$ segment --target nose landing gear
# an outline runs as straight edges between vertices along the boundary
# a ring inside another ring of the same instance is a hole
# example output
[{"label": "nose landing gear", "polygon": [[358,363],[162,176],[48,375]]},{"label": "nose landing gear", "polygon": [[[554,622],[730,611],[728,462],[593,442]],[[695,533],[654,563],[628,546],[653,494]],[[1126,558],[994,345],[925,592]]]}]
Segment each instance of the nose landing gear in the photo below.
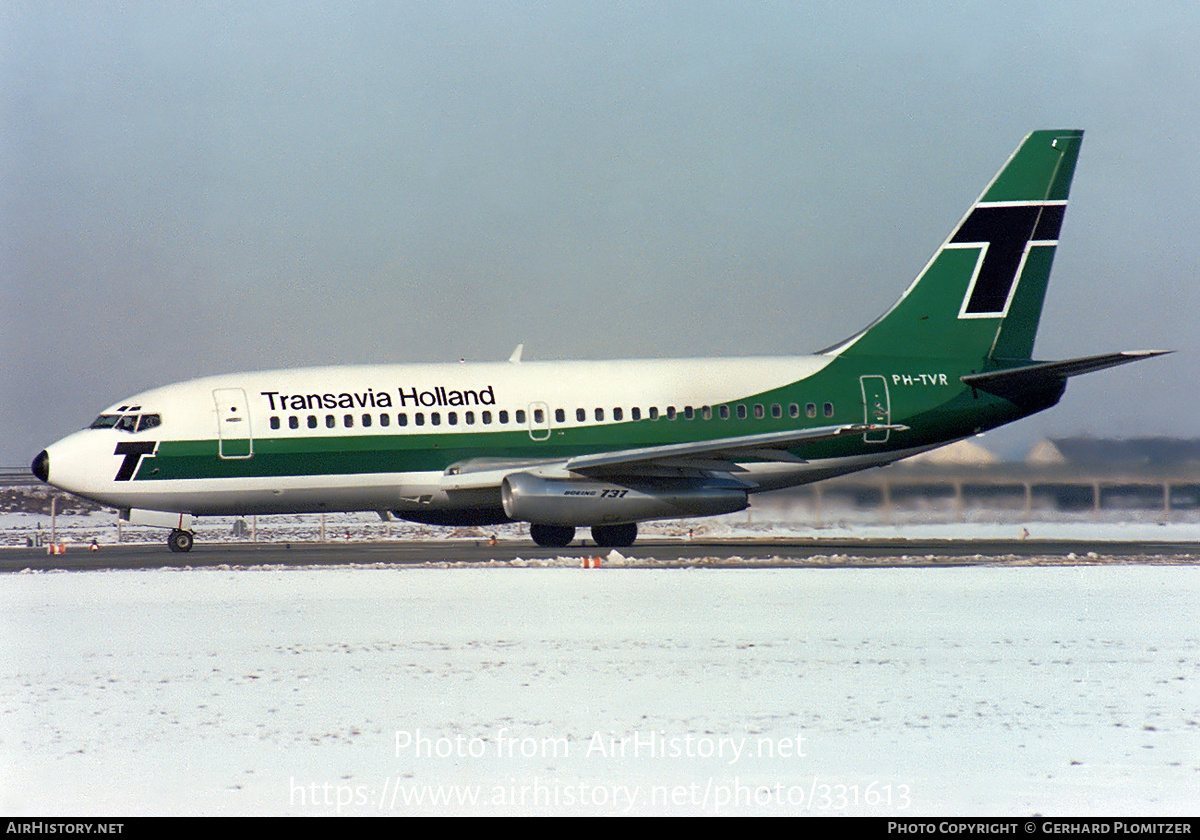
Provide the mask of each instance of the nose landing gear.
[{"label": "nose landing gear", "polygon": [[172,529],[168,538],[168,543],[169,549],[173,552],[187,552],[191,550],[194,542],[194,534],[190,531],[179,529]]}]

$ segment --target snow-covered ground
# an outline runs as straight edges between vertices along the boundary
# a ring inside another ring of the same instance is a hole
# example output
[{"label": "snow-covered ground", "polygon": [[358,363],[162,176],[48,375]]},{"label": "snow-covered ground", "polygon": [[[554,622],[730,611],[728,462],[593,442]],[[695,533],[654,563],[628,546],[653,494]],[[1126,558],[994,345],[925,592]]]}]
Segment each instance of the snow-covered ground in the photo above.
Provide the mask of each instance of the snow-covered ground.
[{"label": "snow-covered ground", "polygon": [[5,575],[0,580],[0,809],[8,814],[807,813],[930,815],[1197,814],[1200,785],[1200,570],[1191,566],[1121,566],[750,570],[583,568],[169,570]]}]

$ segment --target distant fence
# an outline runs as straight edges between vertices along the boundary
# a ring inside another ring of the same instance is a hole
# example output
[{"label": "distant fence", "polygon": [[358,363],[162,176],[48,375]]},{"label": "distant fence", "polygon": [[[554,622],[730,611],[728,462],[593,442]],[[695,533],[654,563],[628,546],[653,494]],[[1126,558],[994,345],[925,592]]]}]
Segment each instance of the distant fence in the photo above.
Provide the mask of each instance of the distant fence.
[{"label": "distant fence", "polygon": [[[1157,510],[1166,513],[1200,509],[1200,466],[1188,464],[1172,470],[1154,469],[1074,469],[1068,466],[1037,467],[1020,464],[1005,464],[982,467],[948,466],[935,467],[898,465],[881,469],[870,469],[771,494],[777,499],[790,495],[819,511],[825,507],[844,506],[873,509],[901,509],[910,505],[948,507],[959,516],[965,508],[1019,509],[1027,513],[1035,509],[1082,512],[1121,509]],[[0,487],[38,486],[42,483],[25,467],[4,467],[0,469]]]},{"label": "distant fence", "polygon": [[36,485],[41,483],[31,472],[28,466],[21,467],[0,467],[0,486],[11,486]]},{"label": "distant fence", "polygon": [[1099,513],[1106,510],[1132,510],[1157,511],[1167,514],[1200,509],[1200,468],[1189,464],[1176,469],[1074,469],[1068,466],[1039,467],[1017,464],[982,467],[954,467],[898,466],[867,470],[780,492],[805,498],[817,513],[826,506],[892,510],[915,506],[947,508],[958,517],[968,508],[1019,511],[1028,514],[1035,510]]}]

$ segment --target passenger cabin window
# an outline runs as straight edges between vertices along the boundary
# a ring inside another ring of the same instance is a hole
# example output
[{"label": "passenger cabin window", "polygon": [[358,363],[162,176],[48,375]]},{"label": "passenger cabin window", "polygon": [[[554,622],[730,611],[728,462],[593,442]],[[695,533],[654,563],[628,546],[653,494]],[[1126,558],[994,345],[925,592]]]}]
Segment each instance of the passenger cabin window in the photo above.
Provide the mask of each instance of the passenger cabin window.
[{"label": "passenger cabin window", "polygon": [[299,429],[299,419],[296,415],[289,416],[289,429]]},{"label": "passenger cabin window", "polygon": [[318,422],[316,416],[310,414],[307,419],[307,424],[308,428],[312,429],[316,429],[318,426]]},{"label": "passenger cabin window", "polygon": [[576,419],[578,422],[582,422],[586,421],[586,410],[582,408],[576,408]]},{"label": "passenger cabin window", "polygon": [[824,413],[825,417],[832,417],[834,414],[834,405],[830,402],[826,402],[824,405]]},{"label": "passenger cabin window", "polygon": [[379,421],[381,426],[386,427],[390,426],[390,415],[385,413],[380,415]]},{"label": "passenger cabin window", "polygon": [[277,416],[272,416],[270,419],[270,428],[274,430],[280,429],[281,425],[280,418]]},{"label": "passenger cabin window", "polygon": [[630,413],[631,419],[636,421],[641,419],[641,411],[640,407],[632,407]]},{"label": "passenger cabin window", "polygon": [[523,410],[515,410],[515,419],[517,423],[522,424],[526,423],[526,412]]},{"label": "passenger cabin window", "polygon": [[613,420],[616,421],[621,421],[623,418],[623,409],[619,407],[614,407],[612,412]]},{"label": "passenger cabin window", "polygon": [[595,421],[599,422],[604,421],[604,409],[597,407],[594,410]]},{"label": "passenger cabin window", "polygon": [[809,418],[815,418],[817,415],[817,408],[815,403],[807,403],[805,408],[806,416]]}]

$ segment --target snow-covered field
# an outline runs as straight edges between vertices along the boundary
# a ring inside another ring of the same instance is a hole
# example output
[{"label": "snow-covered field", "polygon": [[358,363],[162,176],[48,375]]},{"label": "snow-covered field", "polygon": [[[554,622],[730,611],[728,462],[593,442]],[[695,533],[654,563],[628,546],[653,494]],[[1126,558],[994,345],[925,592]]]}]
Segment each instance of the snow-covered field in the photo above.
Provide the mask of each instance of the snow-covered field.
[{"label": "snow-covered field", "polygon": [[753,570],[581,568],[218,570],[20,574],[0,576],[0,812],[26,815],[536,813],[1080,814],[1195,815],[1200,787],[1200,571],[1192,566],[1123,566]]}]

